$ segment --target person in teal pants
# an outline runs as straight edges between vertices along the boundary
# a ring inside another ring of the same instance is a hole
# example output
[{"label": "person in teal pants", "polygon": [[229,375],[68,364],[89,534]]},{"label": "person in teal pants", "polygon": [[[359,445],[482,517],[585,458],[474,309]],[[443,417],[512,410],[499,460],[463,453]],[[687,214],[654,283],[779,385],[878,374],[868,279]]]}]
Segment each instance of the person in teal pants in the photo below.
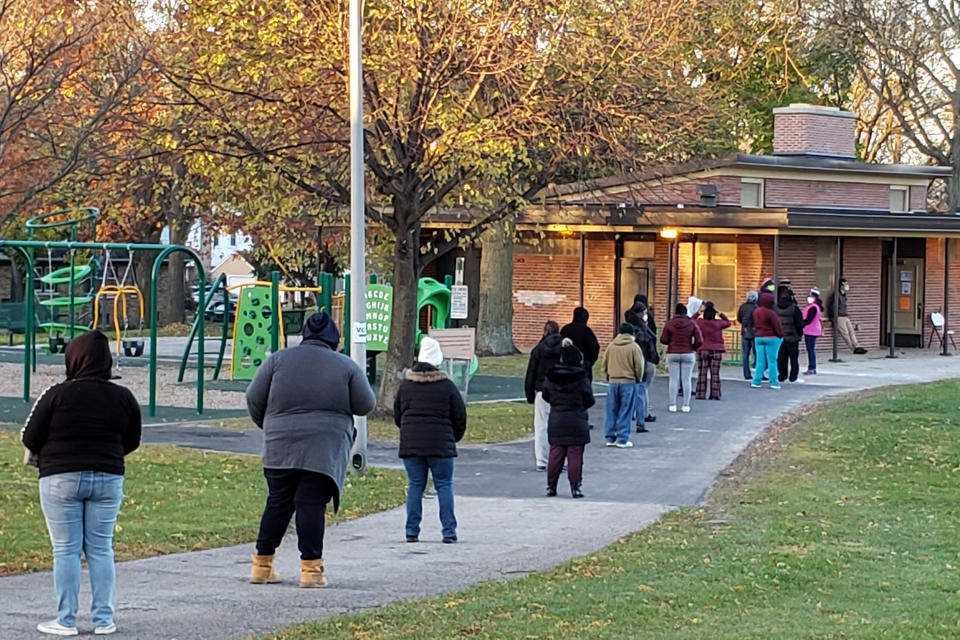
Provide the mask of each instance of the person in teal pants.
[{"label": "person in teal pants", "polygon": [[751,384],[752,388],[760,388],[765,372],[769,376],[771,389],[780,389],[777,370],[777,357],[783,337],[783,330],[778,314],[773,310],[774,298],[771,293],[764,293],[759,296],[758,305],[753,314],[753,318],[755,334],[755,347],[757,354],[756,368]]}]

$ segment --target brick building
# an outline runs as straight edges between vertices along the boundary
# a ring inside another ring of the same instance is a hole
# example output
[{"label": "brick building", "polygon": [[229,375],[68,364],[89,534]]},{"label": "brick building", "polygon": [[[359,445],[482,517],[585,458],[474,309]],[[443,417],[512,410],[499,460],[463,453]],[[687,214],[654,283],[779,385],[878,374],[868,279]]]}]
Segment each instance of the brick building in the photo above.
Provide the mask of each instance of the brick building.
[{"label": "brick building", "polygon": [[[767,278],[789,280],[801,301],[810,287],[818,286],[826,300],[838,271],[850,283],[849,312],[863,346],[872,350],[888,343],[891,316],[898,346],[926,346],[931,330],[930,313],[944,307],[945,242],[960,237],[960,217],[927,211],[927,192],[932,180],[949,176],[949,168],[861,163],[855,160],[855,115],[834,109],[808,105],[793,105],[775,110],[774,155],[739,155],[646,172],[548,188],[542,195],[541,205],[529,208],[517,223],[521,241],[517,246],[513,284],[515,343],[527,347],[538,341],[545,319],[568,322],[573,308],[582,302],[591,312],[591,322],[602,342],[608,340],[636,293],[646,293],[653,302],[657,323],[663,325],[669,299],[685,301],[689,294],[714,301],[719,309],[732,316],[748,292]],[[954,240],[949,253],[951,282],[960,284],[960,254]],[[950,298],[949,324],[960,328],[960,298]],[[832,342],[829,325],[819,347],[829,351]]]}]

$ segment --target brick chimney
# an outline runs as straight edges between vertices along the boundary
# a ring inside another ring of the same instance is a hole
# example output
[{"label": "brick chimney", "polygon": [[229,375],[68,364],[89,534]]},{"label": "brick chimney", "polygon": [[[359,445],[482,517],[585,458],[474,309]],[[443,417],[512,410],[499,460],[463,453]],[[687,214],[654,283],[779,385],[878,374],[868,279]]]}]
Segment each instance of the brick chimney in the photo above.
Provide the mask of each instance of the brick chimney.
[{"label": "brick chimney", "polygon": [[856,158],[855,147],[856,115],[838,108],[806,104],[793,104],[789,106],[774,109],[774,137],[773,146],[775,155],[808,155],[852,159]]}]

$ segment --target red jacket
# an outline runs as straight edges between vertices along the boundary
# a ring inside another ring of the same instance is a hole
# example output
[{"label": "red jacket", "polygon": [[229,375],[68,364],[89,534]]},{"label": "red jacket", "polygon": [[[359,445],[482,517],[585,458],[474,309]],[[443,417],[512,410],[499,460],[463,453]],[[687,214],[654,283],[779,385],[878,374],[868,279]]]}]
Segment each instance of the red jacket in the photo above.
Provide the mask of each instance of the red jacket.
[{"label": "red jacket", "polygon": [[753,319],[756,338],[764,338],[783,337],[783,331],[779,316],[773,309],[774,301],[773,295],[769,293],[764,293],[760,295],[757,308],[753,311]]},{"label": "red jacket", "polygon": [[722,331],[732,325],[729,319],[721,312],[718,319],[708,320],[701,317],[696,320],[697,325],[701,332],[702,336],[703,342],[699,350],[725,352],[725,344]]},{"label": "red jacket", "polygon": [[674,354],[693,353],[703,342],[703,337],[696,323],[685,315],[679,315],[671,318],[664,326],[661,334],[660,341],[667,346],[667,354]]}]

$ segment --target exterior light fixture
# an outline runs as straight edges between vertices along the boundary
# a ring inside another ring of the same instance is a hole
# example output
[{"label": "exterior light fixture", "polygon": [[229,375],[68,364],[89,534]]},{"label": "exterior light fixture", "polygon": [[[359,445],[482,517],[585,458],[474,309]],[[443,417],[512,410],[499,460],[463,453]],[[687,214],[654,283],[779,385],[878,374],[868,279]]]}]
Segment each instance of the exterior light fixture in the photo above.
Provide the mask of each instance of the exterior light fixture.
[{"label": "exterior light fixture", "polygon": [[660,230],[660,237],[665,239],[672,240],[676,239],[678,237],[678,233],[677,229],[671,228],[664,228]]}]

